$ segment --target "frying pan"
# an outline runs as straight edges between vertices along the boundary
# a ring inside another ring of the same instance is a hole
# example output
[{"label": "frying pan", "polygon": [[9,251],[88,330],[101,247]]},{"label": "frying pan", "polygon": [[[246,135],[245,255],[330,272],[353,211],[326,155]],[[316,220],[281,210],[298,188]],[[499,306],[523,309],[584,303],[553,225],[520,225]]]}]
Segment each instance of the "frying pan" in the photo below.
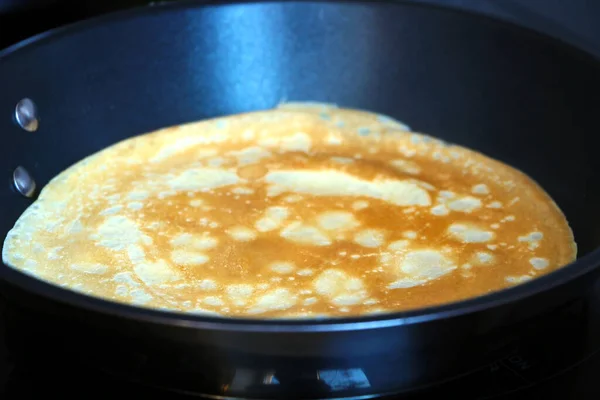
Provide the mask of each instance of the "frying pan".
[{"label": "frying pan", "polygon": [[[461,375],[506,351],[519,336],[554,334],[542,321],[551,321],[557,310],[576,301],[585,311],[584,326],[593,327],[598,319],[600,216],[600,139],[597,116],[600,109],[600,68],[594,58],[549,37],[489,18],[435,7],[391,2],[270,2],[209,4],[183,3],[127,11],[86,21],[33,38],[0,53],[0,130],[4,144],[0,147],[1,199],[0,234],[5,235],[42,186],[60,171],[85,156],[126,137],[164,127],[204,118],[273,107],[282,100],[327,102],[377,111],[401,120],[413,128],[480,151],[523,170],[541,184],[565,211],[579,245],[579,259],[573,264],[523,285],[466,301],[400,313],[356,318],[292,321],[223,319],[138,308],[85,296],[37,280],[1,265],[2,294],[6,302],[9,346],[40,362],[57,357],[143,383],[217,397],[272,398],[305,398],[362,397],[414,391]],[[580,336],[582,343],[598,333]],[[552,346],[564,345],[558,337]]]}]

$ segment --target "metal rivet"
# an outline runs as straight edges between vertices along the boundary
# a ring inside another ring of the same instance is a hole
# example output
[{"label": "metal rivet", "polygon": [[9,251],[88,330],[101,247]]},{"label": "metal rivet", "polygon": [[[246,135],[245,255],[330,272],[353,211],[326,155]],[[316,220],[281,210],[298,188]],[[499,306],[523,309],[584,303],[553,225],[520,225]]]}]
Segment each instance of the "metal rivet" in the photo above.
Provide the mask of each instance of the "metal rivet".
[{"label": "metal rivet", "polygon": [[28,171],[24,167],[18,166],[15,170],[13,174],[13,183],[16,190],[22,195],[29,198],[33,196],[35,192],[36,188],[36,184],[34,180]]},{"label": "metal rivet", "polygon": [[38,129],[39,125],[39,121],[36,104],[32,100],[28,98],[24,98],[17,103],[15,110],[15,117],[16,121],[21,128],[25,130],[30,132],[34,132]]}]

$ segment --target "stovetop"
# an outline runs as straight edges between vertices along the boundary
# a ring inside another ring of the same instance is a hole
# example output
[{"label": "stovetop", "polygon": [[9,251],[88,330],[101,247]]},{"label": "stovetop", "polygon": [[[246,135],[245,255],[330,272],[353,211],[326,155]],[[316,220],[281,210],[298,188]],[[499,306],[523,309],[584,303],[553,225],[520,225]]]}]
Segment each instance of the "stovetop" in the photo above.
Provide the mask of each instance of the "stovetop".
[{"label": "stovetop", "polygon": [[[595,323],[589,323],[587,309],[583,303],[574,302],[552,312],[540,322],[540,329],[528,337],[520,337],[515,341],[510,341],[510,349],[505,356],[492,363],[475,369],[463,375],[413,393],[384,397],[388,400],[401,399],[415,400],[456,396],[464,400],[477,399],[496,399],[513,400],[528,399],[595,400],[600,399],[600,356],[597,318]],[[7,400],[21,400],[45,398],[53,395],[61,399],[76,398],[107,398],[116,394],[133,398],[187,399],[203,397],[182,393],[176,393],[158,388],[153,388],[130,382],[126,382],[81,365],[69,365],[59,358],[41,356],[27,362],[23,361],[4,345],[3,326],[0,318],[0,398]],[[318,379],[334,391],[369,386],[368,376],[359,369],[338,371],[320,371]],[[276,372],[269,377],[269,384],[280,385]],[[241,370],[237,380],[245,379]],[[45,334],[42,326],[39,335]],[[231,383],[235,385],[236,376]]]},{"label": "stovetop", "polygon": [[[510,356],[475,371],[469,375],[434,389],[418,394],[389,396],[384,399],[415,399],[436,398],[440,396],[458,396],[462,399],[498,399],[515,400],[526,399],[597,400],[600,396],[600,383],[597,378],[600,373],[600,354],[593,355],[566,371],[554,376],[546,376],[542,373],[548,366],[525,352]],[[38,399],[54,396],[62,399],[79,398],[84,393],[86,398],[107,398],[112,395],[118,394],[124,397],[133,398],[190,399],[199,397],[187,394],[179,393],[123,382],[94,371],[79,369],[57,363],[50,369],[34,365],[18,365],[1,361],[0,391],[0,398],[7,400],[19,400]],[[325,382],[332,385],[359,384],[361,376],[354,371],[331,373]]]}]

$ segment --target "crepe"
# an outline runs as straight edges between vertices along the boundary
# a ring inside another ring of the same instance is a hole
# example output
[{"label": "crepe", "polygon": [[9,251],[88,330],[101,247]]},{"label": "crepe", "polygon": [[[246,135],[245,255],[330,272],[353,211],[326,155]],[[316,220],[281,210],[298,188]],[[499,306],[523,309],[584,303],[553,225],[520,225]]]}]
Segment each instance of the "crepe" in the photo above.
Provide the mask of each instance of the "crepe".
[{"label": "crepe", "polygon": [[274,109],[230,116],[171,127],[121,141],[69,167],[46,185],[35,202],[24,212],[6,238],[2,253],[4,263],[39,279],[89,295],[143,307],[219,316],[253,318],[316,318],[392,312],[446,303],[481,295],[525,282],[574,261],[577,251],[571,229],[557,205],[532,179],[515,169],[480,153],[414,132],[398,121],[370,112],[309,103],[289,103]]}]

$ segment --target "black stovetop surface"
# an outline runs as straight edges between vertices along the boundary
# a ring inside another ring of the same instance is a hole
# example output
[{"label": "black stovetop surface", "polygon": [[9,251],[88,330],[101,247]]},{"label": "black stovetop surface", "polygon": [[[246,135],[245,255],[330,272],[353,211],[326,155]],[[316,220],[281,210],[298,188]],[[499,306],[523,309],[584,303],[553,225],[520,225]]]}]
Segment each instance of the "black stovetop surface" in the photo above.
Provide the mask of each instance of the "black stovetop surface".
[{"label": "black stovetop surface", "polygon": [[[542,330],[545,334],[518,340],[515,347],[504,357],[488,365],[475,369],[469,373],[416,393],[387,397],[387,399],[407,399],[416,400],[455,396],[463,400],[478,399],[496,399],[515,400],[526,399],[595,400],[600,399],[600,352],[595,351],[600,343],[596,337],[597,333],[585,335],[590,323],[578,324],[585,319],[585,308],[575,304],[550,315],[553,322]],[[189,399],[202,397],[170,392],[120,380],[80,365],[67,364],[59,357],[36,356],[28,362],[23,361],[6,346],[3,319],[0,319],[0,399],[11,400],[39,399],[54,396],[61,399],[80,398],[108,398],[115,395],[131,398]],[[322,376],[321,381],[333,388],[347,388],[360,383],[366,377],[358,371],[330,371]],[[45,335],[41,326],[39,335]]]},{"label": "black stovetop surface", "polygon": [[[555,377],[548,377],[536,383],[537,366],[525,356],[514,355],[482,368],[470,375],[434,389],[419,394],[392,396],[385,399],[418,399],[457,396],[464,400],[473,399],[499,399],[514,400],[527,399],[596,400],[600,398],[600,354],[597,354]],[[190,399],[199,397],[190,395],[170,392],[163,390],[120,381],[97,372],[65,365],[56,360],[53,367],[29,364],[25,365],[14,364],[5,359],[0,362],[0,398],[7,400],[22,400],[46,398],[52,396],[63,399],[74,398],[108,398],[117,394],[123,397],[132,398]],[[338,379],[343,381],[345,377],[341,374]]]}]

